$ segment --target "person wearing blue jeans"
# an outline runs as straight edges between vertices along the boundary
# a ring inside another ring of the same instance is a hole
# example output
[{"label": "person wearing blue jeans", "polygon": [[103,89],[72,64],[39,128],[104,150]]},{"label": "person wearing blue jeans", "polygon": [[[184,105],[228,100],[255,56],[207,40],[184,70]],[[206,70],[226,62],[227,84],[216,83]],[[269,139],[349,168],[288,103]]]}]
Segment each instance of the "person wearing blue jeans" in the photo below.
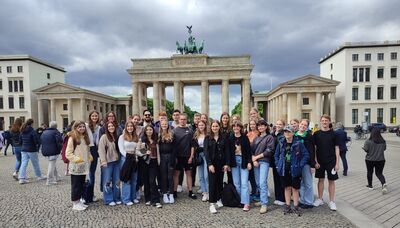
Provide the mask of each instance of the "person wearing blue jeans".
[{"label": "person wearing blue jeans", "polygon": [[104,204],[112,206],[116,203],[121,205],[121,198],[120,193],[119,182],[120,168],[119,161],[115,161],[107,164],[107,166],[103,167],[102,166],[103,174],[103,179],[104,183],[103,188]]},{"label": "person wearing blue jeans", "polygon": [[22,159],[21,166],[19,172],[19,177],[20,183],[25,181],[25,183],[27,178],[26,174],[26,170],[28,165],[29,160],[31,160],[34,169],[35,175],[36,175],[38,179],[42,179],[41,172],[39,164],[38,152],[26,152],[22,151],[21,154]]},{"label": "person wearing blue jeans", "polygon": [[22,148],[20,142],[20,129],[22,125],[22,121],[20,118],[16,118],[11,128],[10,133],[10,137],[9,141],[11,142],[13,153],[15,156],[16,157],[15,170],[13,174],[13,176],[17,181],[18,179],[18,174],[21,164],[21,150]]},{"label": "person wearing blue jeans", "polygon": [[200,186],[200,188],[203,193],[204,199],[202,197],[202,201],[204,202],[207,201],[209,197],[208,194],[209,190],[208,189],[208,169],[204,152],[201,152],[200,155],[201,159],[202,157],[203,163],[199,166],[198,167],[198,171]]},{"label": "person wearing blue jeans", "polygon": [[256,182],[260,192],[260,202],[261,206],[260,213],[263,214],[267,212],[268,196],[268,187],[267,182],[269,170],[271,159],[274,153],[274,144],[275,140],[273,136],[270,134],[270,130],[269,126],[265,120],[262,119],[257,122],[257,128],[260,133],[258,137],[254,139],[252,146],[251,144],[252,155],[253,153],[252,159],[254,167],[254,171]]},{"label": "person wearing blue jeans", "polygon": [[202,160],[202,164],[197,167],[198,169],[200,188],[202,192],[202,201],[205,202],[209,200],[209,193],[208,170],[206,158],[204,151],[204,142],[206,135],[206,124],[203,120],[199,120],[197,124],[197,127],[194,136],[193,142],[193,146],[192,150],[194,150],[196,154],[198,153]]},{"label": "person wearing blue jeans", "polygon": [[[132,205],[134,204],[132,203],[139,203],[139,202],[136,198],[136,189],[137,179],[138,175],[137,170],[132,170],[131,177],[129,181],[127,182],[122,182],[121,193],[121,195],[122,203],[129,206]],[[122,156],[121,155],[120,166],[122,168],[126,160],[126,157]]]},{"label": "person wearing blue jeans", "polygon": [[13,173],[13,177],[18,180],[18,176],[19,170],[21,166],[22,160],[21,147],[17,147],[13,146],[13,152],[15,155],[16,159],[15,168],[15,172]]},{"label": "person wearing blue jeans", "polygon": [[251,162],[252,157],[249,139],[243,133],[243,126],[240,121],[236,121],[232,123],[233,134],[229,135],[230,148],[232,148],[230,151],[231,161],[234,159],[235,163],[231,165],[232,169],[232,179],[237,191],[240,196],[241,202],[244,205],[243,210],[245,211],[249,211],[250,207],[249,176],[249,171],[252,167]]}]

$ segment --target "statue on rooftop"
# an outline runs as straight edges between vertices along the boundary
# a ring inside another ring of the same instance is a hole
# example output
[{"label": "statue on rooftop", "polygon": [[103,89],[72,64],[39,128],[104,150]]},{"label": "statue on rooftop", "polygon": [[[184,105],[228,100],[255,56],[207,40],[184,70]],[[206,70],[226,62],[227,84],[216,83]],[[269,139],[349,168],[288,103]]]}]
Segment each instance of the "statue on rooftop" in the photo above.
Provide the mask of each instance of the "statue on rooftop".
[{"label": "statue on rooftop", "polygon": [[188,41],[188,43],[184,42],[184,46],[181,46],[179,42],[177,40],[176,43],[177,49],[175,50],[181,54],[202,54],[204,47],[204,39],[200,47],[197,47],[195,39],[196,38],[192,36],[192,25],[190,26],[186,26],[188,29],[189,36]]}]

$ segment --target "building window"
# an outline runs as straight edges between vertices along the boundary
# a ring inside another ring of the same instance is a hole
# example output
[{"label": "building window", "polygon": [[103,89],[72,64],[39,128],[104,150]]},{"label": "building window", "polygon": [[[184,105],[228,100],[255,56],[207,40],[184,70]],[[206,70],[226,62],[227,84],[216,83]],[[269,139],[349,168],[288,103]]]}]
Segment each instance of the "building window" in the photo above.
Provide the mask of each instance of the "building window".
[{"label": "building window", "polygon": [[397,99],[397,87],[396,86],[392,86],[390,90],[390,99]]},{"label": "building window", "polygon": [[4,89],[3,88],[2,80],[0,78],[0,90]]},{"label": "building window", "polygon": [[8,100],[9,105],[9,109],[14,109],[14,97],[9,97]]},{"label": "building window", "polygon": [[365,109],[364,108],[365,115],[364,113],[365,118],[365,122],[369,123],[367,124],[371,123],[371,109],[369,108]]},{"label": "building window", "polygon": [[365,100],[370,100],[371,98],[371,87],[365,87]]},{"label": "building window", "polygon": [[7,73],[12,73],[12,66],[7,66]]},{"label": "building window", "polygon": [[19,105],[20,109],[24,109],[25,107],[25,102],[24,97],[19,97]]},{"label": "building window", "polygon": [[390,108],[390,123],[396,123],[396,108]]},{"label": "building window", "polygon": [[2,67],[0,65],[0,73],[2,73]]},{"label": "building window", "polygon": [[364,69],[363,68],[359,68],[359,82],[363,82],[364,80]]},{"label": "building window", "polygon": [[50,73],[47,73],[47,79],[51,79]]},{"label": "building window", "polygon": [[13,85],[12,81],[8,81],[9,92],[13,92]]},{"label": "building window", "polygon": [[63,110],[66,111],[68,110],[68,104],[63,104]]},{"label": "building window", "polygon": [[89,111],[89,105],[87,105],[87,111]]},{"label": "building window", "polygon": [[352,109],[352,124],[358,124],[358,109]]},{"label": "building window", "polygon": [[18,73],[22,73],[23,71],[23,66],[17,66],[17,69]]},{"label": "building window", "polygon": [[18,87],[19,89],[18,84],[18,80],[15,80],[14,83],[14,92],[18,92]]},{"label": "building window", "polygon": [[353,68],[353,82],[357,82],[357,68]]},{"label": "building window", "polygon": [[368,82],[370,81],[370,68],[365,68],[365,81]]},{"label": "building window", "polygon": [[97,108],[98,107],[94,106],[94,110],[97,110]]},{"label": "building window", "polygon": [[377,58],[379,61],[383,61],[384,59],[384,53],[379,53],[377,54]]},{"label": "building window", "polygon": [[391,60],[397,60],[397,52],[392,52],[391,55]]},{"label": "building window", "polygon": [[309,98],[307,97],[303,97],[303,105],[309,105]]},{"label": "building window", "polygon": [[383,123],[383,108],[378,108],[377,111],[377,122],[379,123]]},{"label": "building window", "polygon": [[100,107],[100,113],[104,112],[103,111],[103,107],[101,105]]},{"label": "building window", "polygon": [[330,64],[330,69],[333,70],[333,63]]},{"label": "building window", "polygon": [[309,121],[310,117],[310,113],[302,113],[302,119],[308,119]]},{"label": "building window", "polygon": [[352,54],[352,61],[358,61],[358,54]]},{"label": "building window", "polygon": [[23,121],[21,122],[25,122],[25,116],[20,116],[20,119]]},{"label": "building window", "polygon": [[371,61],[371,54],[370,53],[366,53],[365,56],[365,61]]},{"label": "building window", "polygon": [[377,78],[383,78],[384,74],[384,68],[378,68],[377,71]]},{"label": "building window", "polygon": [[19,80],[19,91],[22,92],[23,92],[24,88],[23,84],[23,80]]},{"label": "building window", "polygon": [[383,98],[384,87],[383,86],[379,86],[377,90],[377,98],[378,100],[382,100]]},{"label": "building window", "polygon": [[331,80],[333,80],[333,74],[331,74],[330,77]]},{"label": "building window", "polygon": [[0,97],[0,109],[4,109],[3,97]]},{"label": "building window", "polygon": [[15,117],[11,116],[9,117],[10,125],[12,125],[15,121]]},{"label": "building window", "polygon": [[358,100],[358,88],[356,87],[354,88],[352,88],[352,100]]},{"label": "building window", "polygon": [[391,74],[390,72],[391,78],[396,78],[397,76],[397,68],[391,68]]}]

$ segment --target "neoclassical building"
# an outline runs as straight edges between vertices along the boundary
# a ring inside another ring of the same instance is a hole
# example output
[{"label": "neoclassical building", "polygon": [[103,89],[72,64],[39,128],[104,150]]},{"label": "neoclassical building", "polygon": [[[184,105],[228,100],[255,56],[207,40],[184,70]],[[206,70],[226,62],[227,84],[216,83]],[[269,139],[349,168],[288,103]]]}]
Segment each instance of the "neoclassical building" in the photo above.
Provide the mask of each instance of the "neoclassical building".
[{"label": "neoclassical building", "polygon": [[267,93],[253,93],[253,101],[254,107],[258,107],[259,102],[264,106],[264,117],[269,123],[273,123],[280,118],[283,118],[287,123],[294,118],[301,119],[305,118],[314,123],[319,123],[319,120],[322,114],[329,114],[331,117],[333,122],[336,122],[336,103],[335,98],[336,88],[341,82],[313,75],[306,75],[283,83]]},{"label": "neoclassical building", "polygon": [[182,55],[176,54],[169,58],[136,59],[132,59],[133,65],[128,71],[132,79],[132,109],[133,113],[142,113],[147,107],[147,87],[153,87],[153,114],[156,118],[160,110],[165,110],[165,86],[173,86],[174,90],[174,108],[183,110],[184,104],[184,85],[201,85],[201,112],[209,115],[209,85],[221,84],[222,97],[210,99],[221,99],[222,103],[221,111],[225,112],[229,112],[229,84],[240,84],[241,88],[243,109],[242,116],[242,121],[247,122],[250,108],[251,93],[250,88],[250,74],[254,66],[250,64],[250,56],[246,55],[238,56],[209,56],[205,54],[192,54]]},{"label": "neoclassical building", "polygon": [[131,97],[114,97],[88,90],[62,83],[57,82],[37,89],[33,91],[36,95],[37,99],[38,114],[38,122],[47,124],[53,120],[57,122],[59,129],[66,127],[72,120],[83,120],[87,123],[89,111],[96,110],[100,113],[100,118],[104,118],[108,111],[115,111],[117,115],[118,121],[127,119],[130,114],[131,107]]}]

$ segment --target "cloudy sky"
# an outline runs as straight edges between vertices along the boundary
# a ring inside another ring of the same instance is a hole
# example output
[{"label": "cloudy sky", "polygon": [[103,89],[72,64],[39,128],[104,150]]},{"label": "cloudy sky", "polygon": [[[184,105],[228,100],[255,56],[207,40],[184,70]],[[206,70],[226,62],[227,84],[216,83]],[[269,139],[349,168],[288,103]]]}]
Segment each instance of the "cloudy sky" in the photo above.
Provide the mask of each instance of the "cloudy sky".
[{"label": "cloudy sky", "polygon": [[[205,40],[205,52],[210,56],[251,54],[251,62],[255,65],[252,75],[252,91],[265,91],[287,80],[307,74],[319,74],[319,59],[344,42],[351,41],[367,41],[400,40],[400,0],[353,0],[349,1],[337,0],[324,1],[306,0],[266,1],[196,0],[99,0],[94,1],[76,0],[63,1],[59,0],[3,0],[0,9],[0,54],[28,54],[62,66],[67,70],[66,82],[78,86],[112,95],[125,95],[131,92],[130,77],[126,70],[131,67],[130,58],[169,57],[176,52],[175,40],[184,41],[187,37],[186,25],[193,25],[193,34],[197,40]],[[185,103],[196,110],[200,110],[200,87],[185,87]],[[210,111],[215,118],[220,112],[220,86],[212,86],[210,97]],[[240,86],[230,86],[230,109],[240,100]],[[173,100],[172,88],[167,88],[167,99]]]}]

